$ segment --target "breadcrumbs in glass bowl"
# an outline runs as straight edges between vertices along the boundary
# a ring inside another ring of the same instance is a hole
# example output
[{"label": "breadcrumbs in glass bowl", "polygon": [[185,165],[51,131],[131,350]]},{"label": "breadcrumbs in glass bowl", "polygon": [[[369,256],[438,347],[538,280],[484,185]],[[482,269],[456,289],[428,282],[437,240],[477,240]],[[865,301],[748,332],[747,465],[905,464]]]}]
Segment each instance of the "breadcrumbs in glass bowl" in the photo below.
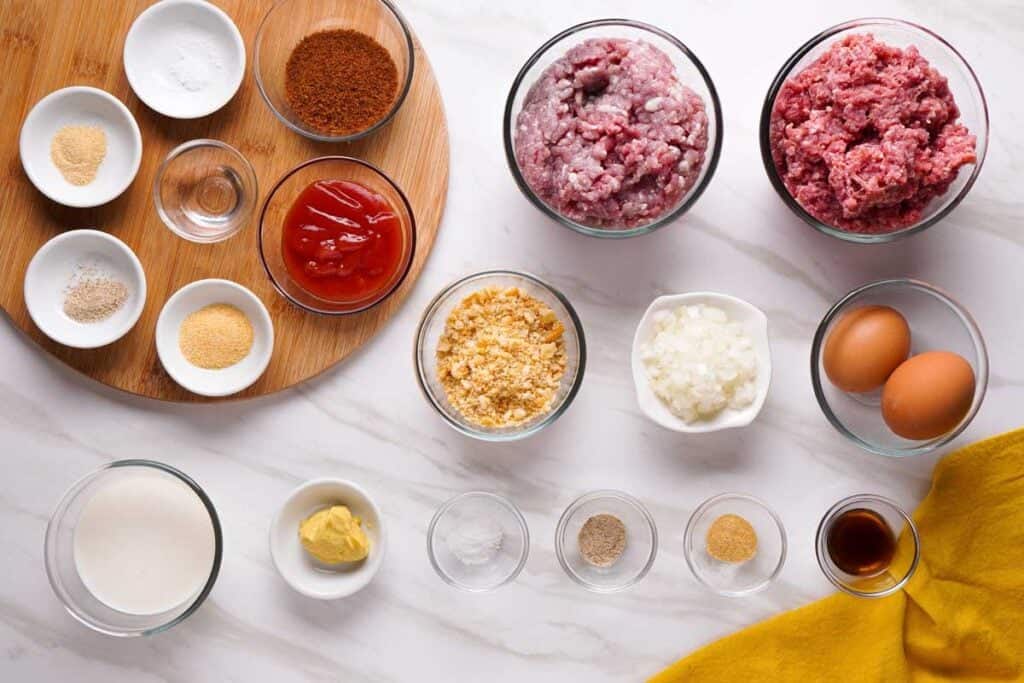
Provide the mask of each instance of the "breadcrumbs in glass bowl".
[{"label": "breadcrumbs in glass bowl", "polygon": [[418,380],[426,398],[451,427],[468,436],[491,441],[513,440],[532,435],[557,419],[569,407],[582,382],[586,357],[584,331],[574,308],[561,293],[532,274],[497,269],[468,276],[445,287],[427,307],[416,336],[415,359]]}]

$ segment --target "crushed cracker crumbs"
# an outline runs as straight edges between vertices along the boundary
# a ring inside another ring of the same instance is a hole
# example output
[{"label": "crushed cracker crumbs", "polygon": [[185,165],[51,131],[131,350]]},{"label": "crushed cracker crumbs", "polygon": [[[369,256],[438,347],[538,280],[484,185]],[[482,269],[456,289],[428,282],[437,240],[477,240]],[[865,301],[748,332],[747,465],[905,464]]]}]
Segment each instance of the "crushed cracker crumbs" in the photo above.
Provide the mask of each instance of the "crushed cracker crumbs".
[{"label": "crushed cracker crumbs", "polygon": [[450,313],[437,347],[437,374],[449,401],[469,422],[485,428],[502,428],[523,424],[549,411],[567,367],[563,325],[549,306],[518,288],[487,287],[468,295]]}]

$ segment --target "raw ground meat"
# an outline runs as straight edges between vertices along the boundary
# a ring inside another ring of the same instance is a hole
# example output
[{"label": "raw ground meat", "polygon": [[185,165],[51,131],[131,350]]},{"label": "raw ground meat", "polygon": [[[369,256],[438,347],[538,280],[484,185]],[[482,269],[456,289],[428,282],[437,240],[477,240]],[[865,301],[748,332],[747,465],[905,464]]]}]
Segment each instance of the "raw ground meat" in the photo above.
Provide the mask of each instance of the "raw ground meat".
[{"label": "raw ground meat", "polygon": [[876,234],[897,231],[920,221],[927,203],[946,192],[962,166],[976,162],[976,139],[958,120],[960,113],[944,77],[932,67],[913,45],[903,50],[880,42],[869,34],[847,36],[782,86],[774,104],[770,124],[770,145],[774,163],[788,191],[805,210],[823,223],[851,232]]},{"label": "raw ground meat", "polygon": [[622,39],[587,39],[549,66],[529,90],[516,122],[515,149],[519,169],[531,189],[554,210],[578,223],[601,228],[629,228],[649,223],[673,209],[701,175],[708,140],[707,117],[701,97],[678,81],[674,64],[666,54],[647,42]]}]

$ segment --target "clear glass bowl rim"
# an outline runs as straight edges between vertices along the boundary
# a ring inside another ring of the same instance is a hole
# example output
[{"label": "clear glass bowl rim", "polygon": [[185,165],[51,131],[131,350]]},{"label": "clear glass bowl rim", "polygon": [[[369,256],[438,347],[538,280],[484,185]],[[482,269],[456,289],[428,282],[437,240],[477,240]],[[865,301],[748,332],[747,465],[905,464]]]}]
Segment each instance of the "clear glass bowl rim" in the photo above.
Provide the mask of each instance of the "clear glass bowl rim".
[{"label": "clear glass bowl rim", "polygon": [[379,4],[384,6],[395,18],[402,31],[408,63],[408,68],[404,81],[399,89],[392,107],[384,117],[363,131],[343,136],[322,135],[302,129],[294,124],[275,107],[266,91],[260,72],[261,43],[271,15],[276,11],[285,7],[295,0],[278,0],[267,11],[260,23],[253,45],[253,72],[257,87],[262,99],[277,119],[294,132],[313,140],[333,143],[350,142],[366,137],[389,123],[395,116],[403,104],[410,90],[415,69],[415,52],[412,34],[406,21],[403,16],[391,0],[376,0]]},{"label": "clear glass bowl rim", "polygon": [[[955,209],[971,190],[980,172],[987,154],[989,134],[989,114],[987,101],[981,84],[974,70],[959,51],[943,38],[924,26],[905,20],[883,17],[867,17],[851,20],[832,26],[818,33],[797,49],[795,53],[786,60],[769,87],[762,109],[759,128],[759,139],[762,161],[770,182],[787,207],[807,224],[822,233],[851,243],[872,244],[892,242],[920,232],[939,222]],[[981,152],[965,185],[951,202],[933,216],[915,225],[892,232],[880,234],[863,234],[844,231],[825,224],[813,217],[792,197],[779,176],[770,150],[770,119],[778,92],[800,60],[821,43],[846,30],[869,27],[878,25],[897,26],[913,31],[922,32],[942,45],[961,63],[977,90],[981,104],[984,127],[983,131],[971,131],[982,141]]]},{"label": "clear glass bowl rim", "polygon": [[[78,621],[90,629],[106,635],[125,638],[154,635],[168,630],[185,620],[203,604],[211,591],[219,574],[223,553],[223,536],[218,514],[210,498],[197,482],[173,466],[161,462],[145,459],[124,459],[110,462],[82,476],[67,488],[55,507],[46,526],[44,552],[46,573],[52,590],[67,612]],[[56,513],[63,507],[68,495],[79,490],[82,485],[106,470],[121,467],[147,467],[159,470],[176,477],[191,489],[198,497],[208,512],[213,527],[215,547],[214,558],[210,575],[201,591],[186,610],[167,623],[136,633],[124,633],[107,630],[85,619],[74,611],[64,600],[58,587],[58,582],[50,565],[48,549],[51,536],[51,530],[56,520]]]},{"label": "clear glass bowl rim", "polygon": [[[354,315],[368,310],[388,299],[406,280],[416,256],[417,238],[417,229],[415,213],[404,191],[391,177],[378,167],[362,159],[341,155],[327,155],[306,160],[284,173],[272,187],[264,199],[259,215],[258,230],[258,251],[261,263],[271,283],[277,292],[294,305],[308,312],[319,315],[332,316]],[[410,255],[403,271],[392,287],[370,303],[351,310],[339,311],[328,311],[310,307],[296,300],[281,287],[273,275],[264,255],[264,243],[263,226],[267,209],[271,200],[279,189],[296,173],[309,166],[326,161],[337,161],[354,163],[367,169],[379,176],[393,188],[402,201],[410,219],[409,231]]]},{"label": "clear glass bowl rim", "polygon": [[[428,527],[426,539],[428,557],[433,568],[440,578],[453,587],[470,592],[479,593],[490,592],[515,580],[524,568],[529,555],[530,545],[530,534],[526,520],[519,508],[508,498],[492,491],[468,491],[456,495],[444,502],[435,513]],[[500,582],[486,586],[470,586],[454,579],[443,570],[436,558],[433,548],[433,540],[439,520],[456,505],[469,498],[482,498],[491,500],[501,505],[510,511],[516,520],[522,533],[523,545],[521,556],[511,573]]]},{"label": "clear glass bowl rim", "polygon": [[[418,384],[427,401],[440,414],[447,424],[462,434],[485,441],[500,442],[514,441],[533,435],[559,418],[569,407],[575,398],[581,386],[585,372],[587,357],[584,329],[581,321],[569,300],[557,289],[540,278],[527,272],[508,269],[495,269],[474,273],[456,280],[445,286],[431,301],[426,308],[417,328],[414,346],[414,362]],[[437,313],[441,305],[452,292],[462,285],[495,276],[503,276],[523,278],[546,290],[561,303],[568,313],[579,345],[579,359],[576,375],[568,392],[559,405],[540,421],[522,430],[498,433],[469,427],[452,418],[431,392],[424,365],[421,359],[426,343],[425,334],[427,326]]]},{"label": "clear glass bowl rim", "polygon": [[[703,64],[687,46],[672,34],[651,24],[623,18],[606,18],[579,23],[560,32],[543,43],[527,60],[514,79],[507,97],[503,119],[503,140],[506,160],[515,181],[523,195],[543,213],[560,224],[577,232],[593,237],[616,239],[627,238],[650,233],[677,220],[694,205],[709,185],[717,168],[722,148],[724,129],[720,98],[709,74]],[[716,135],[711,154],[704,159],[707,169],[699,184],[691,188],[689,196],[670,212],[645,225],[625,230],[595,228],[572,221],[555,211],[536,195],[522,176],[515,157],[514,144],[509,133],[512,121],[514,100],[527,74],[546,53],[563,39],[585,30],[604,26],[625,26],[653,33],[676,47],[695,67],[703,80],[711,98],[710,107],[714,116]]]},{"label": "clear glass bowl rim", "polygon": [[[208,138],[199,138],[184,142],[171,150],[160,164],[155,175],[153,187],[154,204],[158,215],[169,230],[179,237],[193,243],[208,244],[224,241],[241,231],[254,213],[259,196],[258,178],[251,163],[240,151],[231,145],[220,140]],[[170,164],[183,154],[199,147],[215,147],[223,150],[240,160],[246,182],[251,182],[253,195],[252,202],[253,208],[249,210],[248,214],[233,230],[210,237],[200,237],[188,234],[179,229],[167,214],[160,193],[161,182]]]},{"label": "clear glass bowl rim", "polygon": [[[788,553],[788,539],[784,524],[778,514],[761,499],[749,494],[727,492],[712,496],[701,503],[689,517],[684,533],[684,557],[691,572],[698,582],[710,590],[720,595],[728,597],[744,597],[764,590],[778,577],[785,563]],[[743,500],[751,503],[767,512],[774,522],[780,534],[780,553],[778,561],[771,574],[766,577],[762,582],[750,588],[741,590],[724,590],[711,585],[699,573],[688,551],[693,537],[697,520],[705,514],[709,508],[718,503],[726,500]]]},{"label": "clear glass bowl rim", "polygon": [[[949,443],[963,432],[979,411],[986,395],[989,372],[988,355],[984,339],[976,322],[969,312],[947,292],[940,288],[920,280],[909,278],[893,278],[872,282],[853,289],[833,304],[817,327],[812,343],[810,358],[812,385],[817,403],[827,419],[837,431],[861,448],[872,453],[888,457],[905,457],[925,454]],[[916,448],[900,449],[888,449],[868,442],[853,434],[834,413],[825,396],[818,362],[829,326],[846,304],[867,292],[881,287],[911,287],[926,291],[945,303],[961,320],[975,344],[978,361],[976,375],[975,398],[971,409],[957,428],[930,443]]]},{"label": "clear glass bowl rim", "polygon": [[[652,516],[644,505],[634,496],[616,489],[599,489],[581,495],[569,504],[560,517],[555,530],[555,551],[559,563],[566,575],[578,584],[595,593],[616,593],[627,589],[639,583],[649,572],[656,558],[659,544],[657,526]],[[628,504],[639,512],[648,525],[651,535],[651,548],[647,560],[638,572],[626,582],[615,586],[604,586],[588,582],[571,569],[566,559],[563,538],[569,519],[584,503],[603,498],[615,498]]]},{"label": "clear glass bowl rim", "polygon": [[[824,515],[817,528],[815,539],[816,556],[819,566],[826,577],[836,588],[850,595],[867,598],[881,598],[892,594],[903,588],[916,571],[920,560],[920,539],[918,530],[911,516],[900,506],[888,498],[873,494],[857,494],[843,499],[834,504]],[[914,556],[906,574],[894,585],[882,591],[876,592],[859,591],[845,584],[829,569],[825,555],[827,551],[825,538],[826,522],[830,521],[839,509],[862,502],[881,503],[892,507],[903,519],[912,535],[914,547]]]}]

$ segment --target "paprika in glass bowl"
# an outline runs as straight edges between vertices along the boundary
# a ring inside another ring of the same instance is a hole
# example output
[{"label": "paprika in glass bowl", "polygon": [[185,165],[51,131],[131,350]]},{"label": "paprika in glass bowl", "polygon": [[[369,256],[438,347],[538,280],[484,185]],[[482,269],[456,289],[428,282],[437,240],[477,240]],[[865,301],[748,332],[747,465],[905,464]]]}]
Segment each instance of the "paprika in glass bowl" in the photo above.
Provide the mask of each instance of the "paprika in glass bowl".
[{"label": "paprika in glass bowl", "polygon": [[310,139],[325,142],[348,142],[367,136],[390,122],[403,104],[411,85],[414,68],[414,52],[412,36],[404,19],[390,0],[280,0],[269,10],[260,24],[254,44],[253,70],[259,92],[275,116],[290,129]]},{"label": "paprika in glass bowl", "polygon": [[410,269],[415,251],[415,221],[412,209],[402,190],[382,171],[365,161],[345,156],[325,156],[306,161],[288,172],[273,186],[265,201],[260,215],[259,234],[260,258],[272,284],[290,302],[310,312],[326,315],[344,315],[362,312],[388,298],[404,281]]}]

